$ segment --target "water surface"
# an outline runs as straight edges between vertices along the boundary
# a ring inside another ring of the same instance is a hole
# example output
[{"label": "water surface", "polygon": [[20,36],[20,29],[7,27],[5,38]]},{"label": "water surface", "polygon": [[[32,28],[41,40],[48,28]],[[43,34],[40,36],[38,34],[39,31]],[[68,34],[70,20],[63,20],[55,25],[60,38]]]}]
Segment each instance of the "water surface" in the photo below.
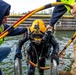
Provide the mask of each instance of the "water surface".
[{"label": "water surface", "polygon": [[[23,36],[22,35],[11,37],[6,37],[6,42],[5,40],[4,44],[0,45],[5,47],[6,46],[12,47],[11,48],[11,52],[8,56],[8,57],[4,59],[2,63],[0,63],[0,67],[1,67],[4,74],[5,75],[14,75],[14,58],[16,47],[18,40]],[[55,30],[54,35],[56,38],[59,44],[60,50],[61,51],[71,38],[73,35],[75,31],[56,31]],[[70,44],[70,45],[66,50],[64,54],[65,54],[64,57],[65,58],[60,58],[59,62],[60,60],[59,64],[60,63],[58,67],[58,70],[61,70],[66,68],[67,66],[69,70],[68,64],[69,65],[70,65],[72,60],[73,60],[74,55],[73,50],[73,43]],[[26,75],[27,71],[26,60],[25,61],[24,56],[22,60],[22,64],[23,70],[22,68],[23,72],[23,75]],[[50,71],[44,71],[46,72],[45,75],[50,73],[48,72]],[[36,74],[38,75],[37,72],[36,70]]]}]

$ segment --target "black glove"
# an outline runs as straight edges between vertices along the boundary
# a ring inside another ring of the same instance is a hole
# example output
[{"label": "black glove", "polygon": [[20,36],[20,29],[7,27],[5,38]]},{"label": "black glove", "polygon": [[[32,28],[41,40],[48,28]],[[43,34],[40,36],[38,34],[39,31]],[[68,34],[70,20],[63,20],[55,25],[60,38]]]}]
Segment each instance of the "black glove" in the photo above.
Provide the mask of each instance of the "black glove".
[{"label": "black glove", "polygon": [[51,54],[51,61],[53,64],[53,59],[56,60],[58,66],[59,64],[59,60],[58,55],[54,54]]},{"label": "black glove", "polygon": [[22,59],[22,54],[20,50],[19,51],[17,50],[15,55],[14,60],[17,58]]}]

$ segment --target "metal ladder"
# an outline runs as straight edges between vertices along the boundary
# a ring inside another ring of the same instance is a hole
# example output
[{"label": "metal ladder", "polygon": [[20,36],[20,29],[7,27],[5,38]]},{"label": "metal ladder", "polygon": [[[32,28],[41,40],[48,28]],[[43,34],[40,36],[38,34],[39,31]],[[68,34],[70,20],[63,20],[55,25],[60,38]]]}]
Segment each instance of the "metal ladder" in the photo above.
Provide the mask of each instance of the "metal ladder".
[{"label": "metal ladder", "polygon": [[50,67],[51,65],[50,71],[50,75],[58,75],[57,68],[57,64],[55,60],[54,59],[52,64],[51,62],[51,64]]}]

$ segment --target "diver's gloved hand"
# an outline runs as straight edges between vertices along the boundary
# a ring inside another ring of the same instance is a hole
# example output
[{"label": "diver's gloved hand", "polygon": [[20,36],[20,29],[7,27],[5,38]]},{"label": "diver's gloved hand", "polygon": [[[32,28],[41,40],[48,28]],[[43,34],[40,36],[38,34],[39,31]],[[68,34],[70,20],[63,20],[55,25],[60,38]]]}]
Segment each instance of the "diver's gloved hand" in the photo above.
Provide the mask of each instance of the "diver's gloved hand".
[{"label": "diver's gloved hand", "polygon": [[22,55],[21,50],[16,50],[16,54],[15,55],[14,60],[17,58],[22,59]]},{"label": "diver's gloved hand", "polygon": [[52,53],[51,56],[51,62],[53,62],[53,60],[56,60],[58,66],[59,64],[59,59],[57,54]]}]

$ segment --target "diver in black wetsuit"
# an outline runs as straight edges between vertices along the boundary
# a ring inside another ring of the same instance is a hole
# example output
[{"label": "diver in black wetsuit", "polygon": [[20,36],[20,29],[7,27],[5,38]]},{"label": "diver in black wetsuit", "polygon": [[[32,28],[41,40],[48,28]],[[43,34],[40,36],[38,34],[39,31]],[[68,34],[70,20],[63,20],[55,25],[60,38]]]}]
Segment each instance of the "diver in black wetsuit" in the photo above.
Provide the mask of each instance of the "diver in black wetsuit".
[{"label": "diver in black wetsuit", "polygon": [[[32,24],[30,28],[29,29],[29,33],[28,35],[28,31],[26,35],[23,39],[20,39],[16,49],[15,60],[17,58],[22,59],[22,56],[21,49],[24,43],[29,40],[30,41],[28,46],[27,48],[25,44],[25,50],[27,50],[28,59],[32,61],[32,62],[36,64],[37,62],[38,64],[38,66],[44,67],[45,65],[45,59],[49,57],[49,51],[50,53],[49,48],[49,47],[53,46],[53,50],[51,56],[51,61],[52,63],[54,58],[55,59],[58,65],[59,63],[58,53],[59,51],[59,45],[56,40],[52,34],[53,33],[49,30],[51,29],[47,29],[43,21],[39,19],[36,19]],[[33,66],[29,64],[28,73],[28,75],[34,75],[35,70],[35,66],[34,68]],[[39,68],[39,75],[44,75],[44,70],[43,70]]]}]

